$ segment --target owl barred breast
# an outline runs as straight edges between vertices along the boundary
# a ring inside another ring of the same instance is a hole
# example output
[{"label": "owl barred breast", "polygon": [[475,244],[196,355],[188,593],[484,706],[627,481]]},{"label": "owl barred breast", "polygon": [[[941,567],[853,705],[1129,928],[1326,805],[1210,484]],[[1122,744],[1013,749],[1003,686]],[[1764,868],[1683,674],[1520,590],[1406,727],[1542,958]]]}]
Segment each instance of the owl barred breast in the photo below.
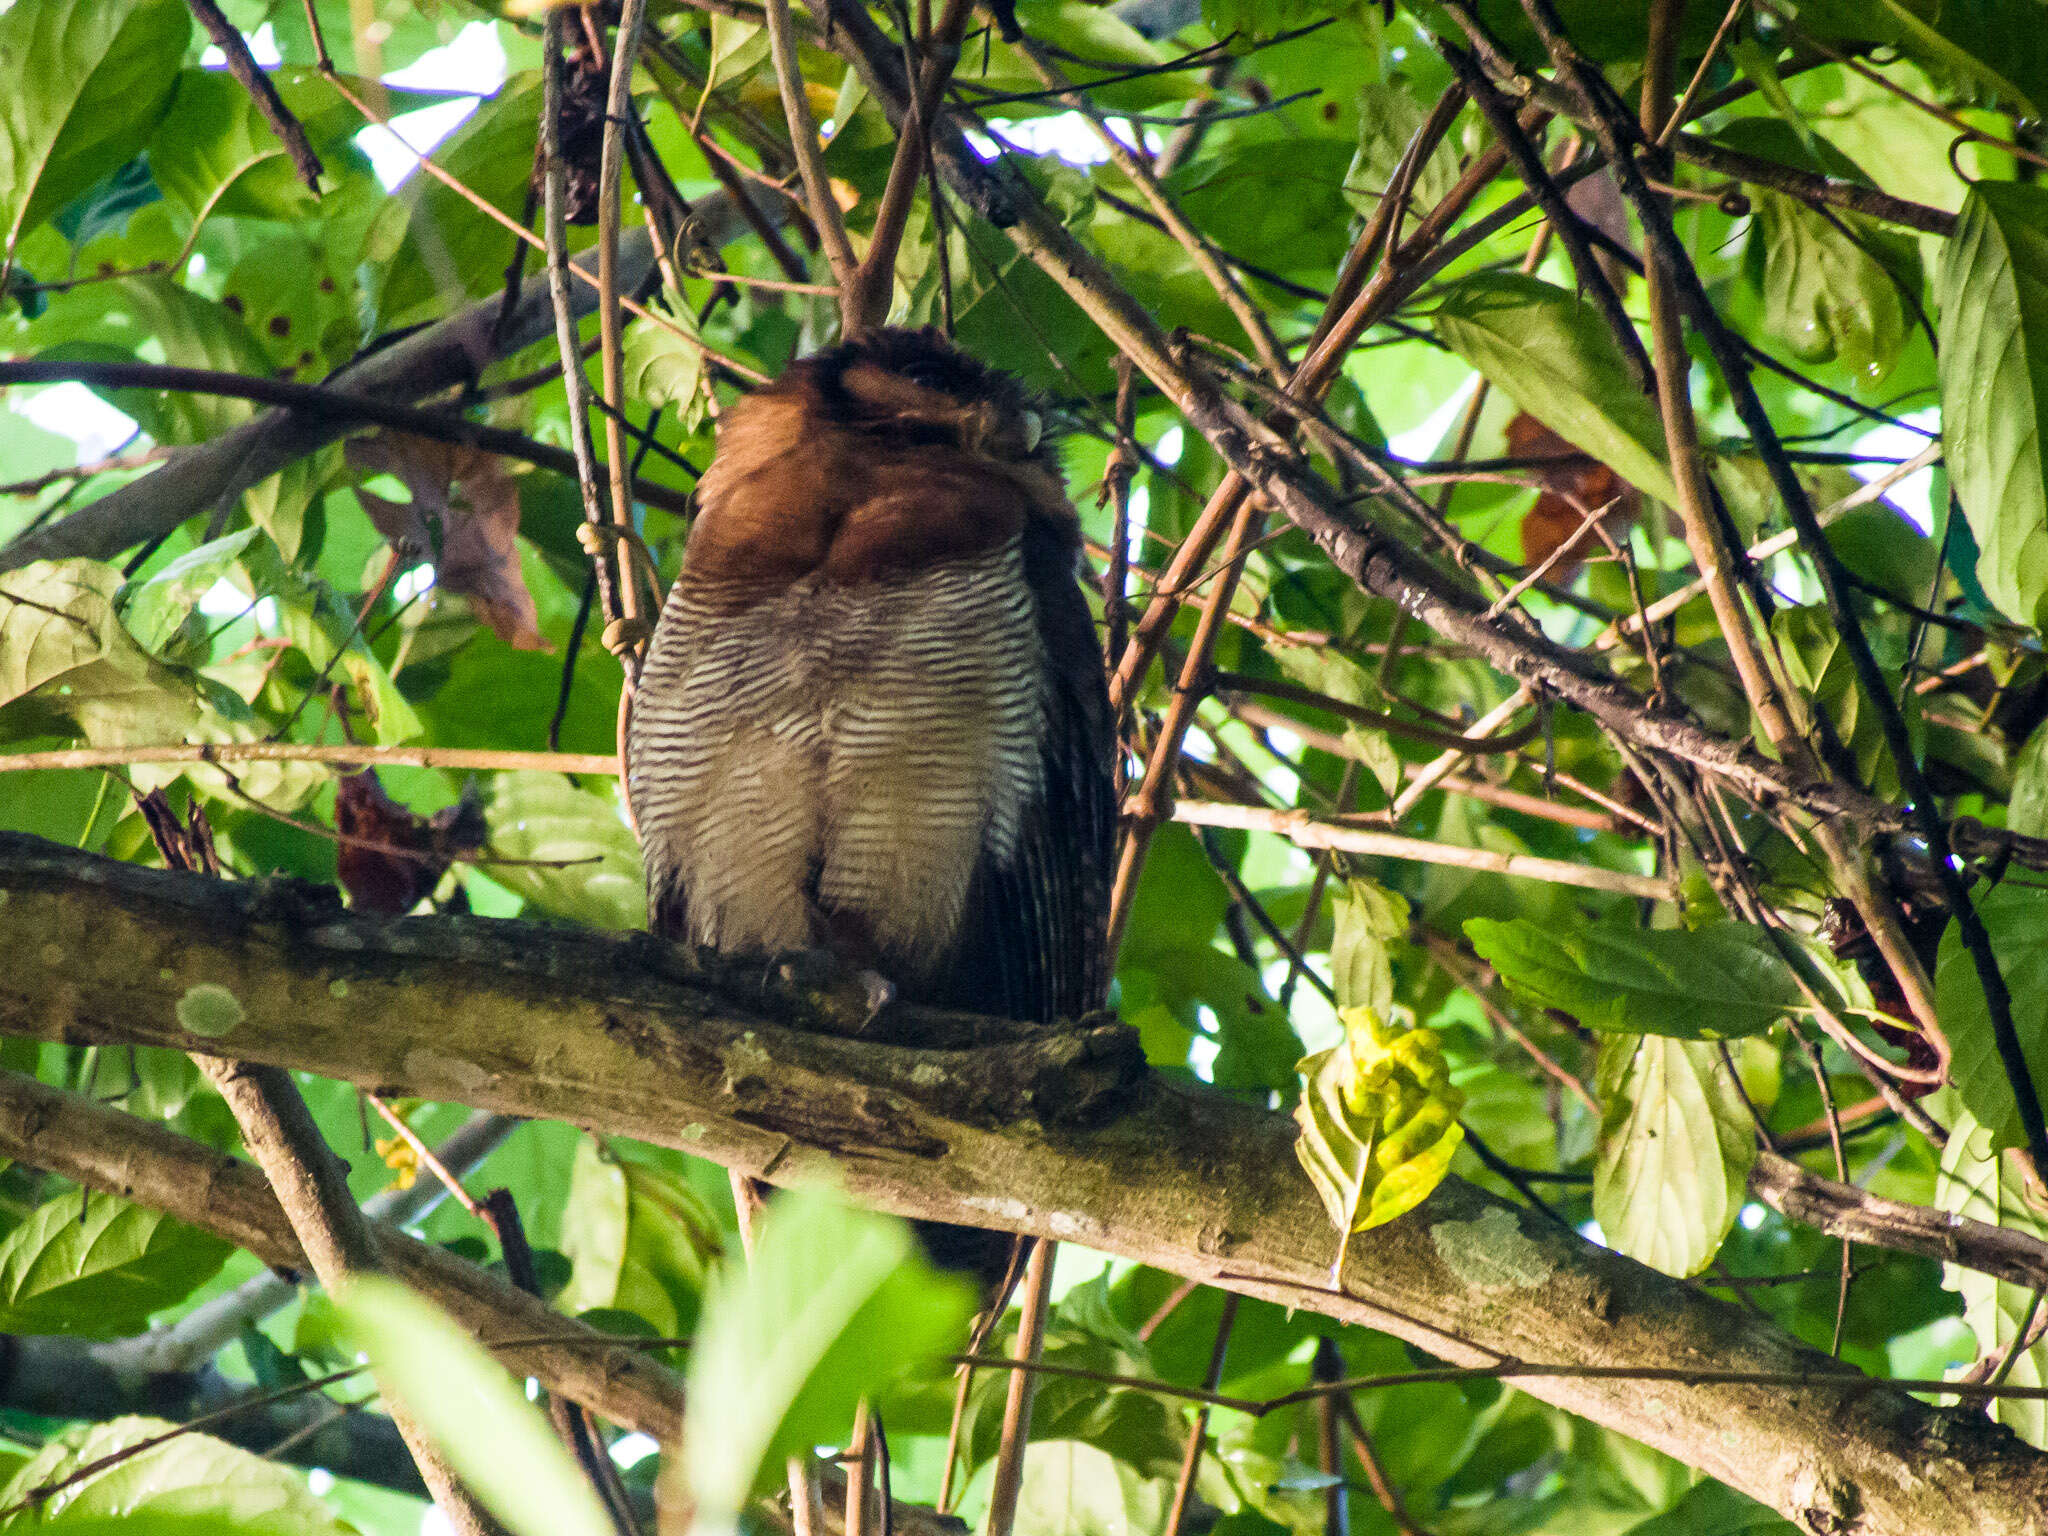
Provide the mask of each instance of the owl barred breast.
[{"label": "owl barred breast", "polygon": [[883,330],[800,361],[725,413],[680,573],[664,607],[634,700],[627,742],[628,789],[645,856],[651,927],[669,936],[737,954],[819,947],[888,978],[907,1000],[1036,1020],[1075,1016],[1101,1004],[1107,983],[1105,916],[1114,815],[1111,723],[1101,662],[1081,585],[1079,521],[1021,390],[930,331]]}]

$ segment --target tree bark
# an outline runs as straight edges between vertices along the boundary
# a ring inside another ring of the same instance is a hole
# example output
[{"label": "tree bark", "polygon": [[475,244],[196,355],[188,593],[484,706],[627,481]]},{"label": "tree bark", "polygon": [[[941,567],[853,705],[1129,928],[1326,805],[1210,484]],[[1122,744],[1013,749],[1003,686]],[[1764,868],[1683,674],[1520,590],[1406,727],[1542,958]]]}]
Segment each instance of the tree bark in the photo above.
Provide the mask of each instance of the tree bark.
[{"label": "tree bark", "polygon": [[[382,919],[342,913],[330,892],[290,882],[224,883],[126,865],[17,835],[0,838],[0,1031],[73,1043],[153,1043],[308,1070],[378,1089],[557,1119],[676,1147],[779,1184],[836,1177],[856,1200],[901,1214],[1068,1239],[1239,1292],[1378,1328],[1454,1363],[1812,1374],[1798,1387],[1550,1375],[1516,1380],[1527,1392],[1676,1455],[1816,1532],[1902,1533],[1949,1529],[1962,1508],[1978,1533],[2048,1530],[2048,1459],[1975,1411],[1934,1409],[1876,1380],[1843,1381],[1839,1364],[1736,1308],[1566,1233],[1453,1177],[1408,1217],[1352,1239],[1340,1289],[1329,1286],[1332,1228],[1292,1154],[1293,1122],[1208,1092],[1128,1074],[1129,1034],[1113,1024],[1057,1032],[906,1009],[878,1021],[877,1034],[951,1042],[934,1050],[807,1032],[792,1024],[834,1027],[835,1006],[762,986],[759,966],[705,971],[662,942],[480,919]],[[139,1176],[122,1184],[149,1202]]]}]

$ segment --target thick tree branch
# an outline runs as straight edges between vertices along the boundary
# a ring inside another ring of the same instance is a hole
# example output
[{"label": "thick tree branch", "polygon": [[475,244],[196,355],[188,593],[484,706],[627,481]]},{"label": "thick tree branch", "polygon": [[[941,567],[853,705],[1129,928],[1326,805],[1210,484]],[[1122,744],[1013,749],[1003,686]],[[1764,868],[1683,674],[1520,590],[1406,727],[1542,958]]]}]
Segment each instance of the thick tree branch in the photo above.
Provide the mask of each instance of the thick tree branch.
[{"label": "thick tree branch", "polygon": [[1761,1153],[1751,1172],[1750,1190],[1758,1199],[1787,1218],[1833,1237],[1958,1264],[2027,1288],[2048,1285],[2048,1243],[2019,1230],[2011,1230],[1963,1216],[1880,1197],[1855,1186],[1824,1177],[1774,1153]]},{"label": "thick tree branch", "polygon": [[[277,1066],[256,1066],[195,1051],[195,1060],[229,1105],[241,1129],[244,1142],[272,1187],[312,1268],[331,1294],[342,1294],[351,1278],[384,1271],[375,1237],[347,1187],[347,1170],[325,1141],[289,1072]],[[461,1481],[411,1405],[387,1393],[386,1406],[440,1512],[460,1536],[492,1536],[503,1531]]]},{"label": "thick tree branch", "polygon": [[[0,1153],[167,1212],[225,1237],[271,1265],[303,1272],[309,1264],[274,1193],[256,1167],[88,1097],[49,1087],[18,1073],[0,1073]],[[486,1344],[509,1339],[528,1341],[494,1348],[494,1355],[517,1375],[529,1375],[623,1427],[665,1439],[674,1438],[683,1413],[681,1377],[643,1354],[561,1314],[472,1263],[380,1223],[374,1228],[387,1271],[442,1306]]]},{"label": "thick tree branch", "polygon": [[[17,1073],[0,1071],[0,1153],[174,1215],[223,1236],[279,1267],[303,1267],[307,1262],[281,1206],[257,1169],[156,1124]],[[680,1375],[611,1336],[563,1315],[478,1265],[375,1221],[371,1224],[388,1271],[450,1312],[516,1374],[528,1375],[618,1424],[673,1444],[682,1421],[683,1385]],[[179,1419],[226,1404],[180,1396],[188,1380],[206,1392],[212,1374],[137,1370],[134,1340],[80,1346],[63,1339],[11,1340],[0,1334],[0,1401],[64,1418],[138,1410]],[[257,1438],[263,1426],[299,1429],[298,1399],[285,1399],[245,1423],[239,1417],[211,1426],[208,1432],[258,1451],[272,1451],[277,1437]],[[385,1454],[391,1480],[414,1469],[390,1421],[357,1412],[359,1455]],[[323,1429],[306,1440],[308,1463],[374,1482],[376,1466],[343,1460],[348,1450]],[[906,1536],[965,1536],[959,1522],[901,1503],[891,1506],[896,1530]],[[829,1467],[820,1473],[829,1492],[843,1488],[843,1475]],[[122,1393],[161,1392],[136,1409]],[[242,1384],[219,1382],[213,1394],[244,1392]]]},{"label": "thick tree branch", "polygon": [[[138,1042],[219,1051],[397,1091],[582,1123],[680,1148],[780,1183],[835,1176],[860,1201],[907,1214],[1071,1239],[1229,1289],[1377,1327],[1459,1365],[1528,1360],[1620,1369],[1677,1362],[1737,1371],[1835,1373],[1837,1363],[1729,1306],[1549,1226],[1454,1178],[1411,1215],[1352,1241],[1340,1292],[1327,1284],[1333,1234],[1292,1154],[1293,1124],[1280,1115],[1155,1080],[1128,1086],[1128,1039],[1119,1028],[1047,1032],[954,1014],[885,1015],[878,1030],[930,1029],[951,1046],[926,1051],[792,1030],[806,1003],[763,994],[757,966],[709,977],[664,943],[482,920],[353,918],[291,883],[227,884],[124,865],[19,836],[0,836],[1,1030],[80,1043]],[[1977,1414],[1935,1410],[1879,1382],[1785,1388],[1555,1376],[1527,1382],[1537,1396],[1678,1454],[1816,1530],[1940,1530],[1965,1503],[1981,1532],[2031,1531],[2048,1496],[2048,1460]],[[147,1202],[239,1201],[238,1239],[276,1251],[276,1203],[251,1169],[196,1148],[144,1163],[98,1138],[88,1115],[124,1117],[29,1084],[43,1108],[0,1106],[0,1152],[46,1162],[58,1137],[70,1162],[114,1159],[99,1175]],[[567,1383],[559,1349],[532,1373],[621,1420],[616,1372]],[[391,1267],[434,1278],[456,1260],[393,1237]],[[637,1418],[654,1416],[644,1373]]]}]

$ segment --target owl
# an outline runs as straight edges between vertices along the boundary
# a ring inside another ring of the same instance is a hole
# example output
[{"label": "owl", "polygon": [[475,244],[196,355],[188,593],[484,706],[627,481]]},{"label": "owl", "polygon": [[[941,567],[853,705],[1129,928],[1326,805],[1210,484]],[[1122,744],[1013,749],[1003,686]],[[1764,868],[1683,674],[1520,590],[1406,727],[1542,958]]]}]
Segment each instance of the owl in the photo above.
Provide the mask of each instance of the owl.
[{"label": "owl", "polygon": [[632,704],[625,751],[629,798],[644,851],[650,926],[660,934],[735,955],[817,951],[888,980],[903,1000],[1042,1022],[1099,1008],[1109,979],[1105,913],[1115,819],[1112,723],[1100,653],[1081,581],[1081,530],[1039,415],[1018,385],[929,330],[882,329],[800,360],[725,412],[678,578],[666,599]]}]

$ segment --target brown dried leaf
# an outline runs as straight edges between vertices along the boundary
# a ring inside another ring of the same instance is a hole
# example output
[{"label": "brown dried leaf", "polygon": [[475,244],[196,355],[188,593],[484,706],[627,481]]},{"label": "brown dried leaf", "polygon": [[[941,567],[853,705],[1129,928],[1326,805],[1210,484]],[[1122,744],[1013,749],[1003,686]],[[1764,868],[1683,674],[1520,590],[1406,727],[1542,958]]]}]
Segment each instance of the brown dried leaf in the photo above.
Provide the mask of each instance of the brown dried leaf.
[{"label": "brown dried leaf", "polygon": [[1544,488],[1534,506],[1522,517],[1521,530],[1524,563],[1531,567],[1540,565],[1562,546],[1571,546],[1551,569],[1552,578],[1565,580],[1600,547],[1600,539],[1586,521],[1587,513],[1606,508],[1598,523],[1619,538],[1640,516],[1642,496],[1608,466],[1590,458],[1534,417],[1523,411],[1511,419],[1504,430],[1510,454],[1517,458],[1554,459],[1560,462],[1540,464],[1528,471]]},{"label": "brown dried leaf", "polygon": [[337,856],[337,877],[355,910],[405,914],[430,893],[455,857],[482,849],[487,838],[480,803],[471,787],[455,805],[423,818],[389,797],[372,769],[338,779],[334,821],[342,839]]},{"label": "brown dried leaf", "polygon": [[536,606],[521,573],[517,543],[520,515],[516,481],[499,458],[475,449],[386,431],[348,442],[348,463],[367,474],[391,473],[411,490],[411,503],[393,502],[358,487],[357,494],[376,528],[388,539],[428,553],[437,550],[436,581],[444,590],[470,598],[479,617],[502,639],[524,651],[551,649],[538,631]]}]

